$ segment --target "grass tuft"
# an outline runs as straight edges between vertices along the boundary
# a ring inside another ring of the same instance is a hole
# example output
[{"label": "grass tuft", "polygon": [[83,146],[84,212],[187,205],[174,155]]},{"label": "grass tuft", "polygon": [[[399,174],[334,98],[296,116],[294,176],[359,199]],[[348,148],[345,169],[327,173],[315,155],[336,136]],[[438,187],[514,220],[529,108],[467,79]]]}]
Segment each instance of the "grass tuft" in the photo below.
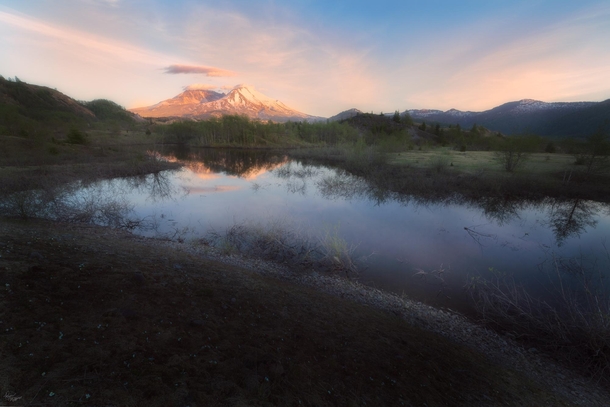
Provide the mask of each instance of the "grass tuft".
[{"label": "grass tuft", "polygon": [[357,263],[353,257],[355,246],[349,244],[338,235],[338,226],[330,230],[321,238],[316,238],[296,227],[292,226],[284,219],[272,219],[264,223],[243,222],[234,224],[228,227],[222,232],[213,229],[207,233],[206,244],[210,244],[220,250],[222,254],[229,255],[238,253],[253,258],[258,258],[281,264],[316,270],[344,273],[348,277],[354,276],[357,272]]}]

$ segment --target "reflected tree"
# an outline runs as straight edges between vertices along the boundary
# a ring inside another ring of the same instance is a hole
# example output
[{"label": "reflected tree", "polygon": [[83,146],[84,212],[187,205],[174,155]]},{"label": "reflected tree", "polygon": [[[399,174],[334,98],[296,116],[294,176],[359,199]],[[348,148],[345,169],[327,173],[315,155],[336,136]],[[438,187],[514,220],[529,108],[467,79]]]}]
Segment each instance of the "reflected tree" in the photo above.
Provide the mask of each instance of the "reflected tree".
[{"label": "reflected tree", "polygon": [[163,201],[170,199],[175,196],[177,192],[177,188],[172,182],[170,178],[166,174],[160,173],[155,173],[147,176],[146,188],[149,193],[149,199],[153,202]]},{"label": "reflected tree", "polygon": [[514,219],[520,218],[518,212],[528,203],[522,200],[510,199],[503,197],[482,197],[474,204],[480,207],[483,211],[486,217],[496,221],[500,227]]},{"label": "reflected tree", "polygon": [[598,212],[600,208],[598,203],[592,201],[588,201],[580,199],[575,199],[564,201],[556,200],[550,208],[549,222],[555,236],[556,240],[558,246],[562,246],[567,238],[573,236],[579,236],[584,233],[587,227],[595,227],[598,221],[593,218]]},{"label": "reflected tree", "polygon": [[153,202],[158,202],[175,199],[179,196],[188,194],[188,190],[175,185],[167,170],[142,176],[126,178],[123,184],[116,182],[112,183],[113,195],[124,195],[136,190],[142,193],[148,193],[147,199]]},{"label": "reflected tree", "polygon": [[322,178],[316,184],[321,195],[325,198],[331,200],[340,199],[344,199],[348,200],[360,197],[364,197],[368,196],[369,185],[361,178],[352,175],[346,172],[337,172],[336,174]]}]

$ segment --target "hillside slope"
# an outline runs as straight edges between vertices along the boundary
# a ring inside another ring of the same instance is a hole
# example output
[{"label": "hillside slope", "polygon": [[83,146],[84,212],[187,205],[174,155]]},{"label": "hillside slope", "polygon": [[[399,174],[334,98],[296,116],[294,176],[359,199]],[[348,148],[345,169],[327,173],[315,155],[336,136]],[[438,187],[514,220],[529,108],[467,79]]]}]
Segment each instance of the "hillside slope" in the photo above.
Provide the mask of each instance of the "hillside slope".
[{"label": "hillside slope", "polygon": [[99,122],[117,122],[125,124],[133,123],[138,117],[111,101],[98,99],[90,102],[80,102],[54,89],[26,83],[17,79],[13,80],[8,80],[0,76],[0,135],[4,135],[24,137],[45,134],[56,131],[65,131],[72,127],[84,128]]}]

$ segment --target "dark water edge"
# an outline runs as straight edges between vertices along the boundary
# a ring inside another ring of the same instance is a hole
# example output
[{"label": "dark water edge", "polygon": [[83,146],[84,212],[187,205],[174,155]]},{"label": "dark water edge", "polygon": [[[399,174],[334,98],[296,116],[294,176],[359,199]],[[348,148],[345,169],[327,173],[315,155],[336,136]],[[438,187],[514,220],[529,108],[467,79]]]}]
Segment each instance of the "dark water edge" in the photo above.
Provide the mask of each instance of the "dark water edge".
[{"label": "dark water edge", "polygon": [[[548,286],[556,284],[559,273],[566,281],[577,280],[585,273],[607,273],[609,268],[605,240],[610,234],[610,207],[608,203],[576,197],[556,197],[524,192],[519,196],[507,194],[502,180],[490,194],[456,193],[461,185],[470,185],[470,175],[419,172],[412,169],[387,170],[376,156],[345,157],[336,167],[308,158],[291,159],[292,152],[239,149],[190,149],[167,147],[158,154],[170,162],[184,166],[181,172],[164,172],[99,182],[76,182],[57,189],[39,189],[14,194],[0,204],[8,212],[27,208],[25,215],[72,222],[88,222],[133,230],[144,235],[212,243],[211,230],[220,236],[232,230],[233,241],[224,237],[215,241],[233,250],[244,250],[255,233],[265,230],[293,243],[299,239],[300,250],[316,249],[311,252],[325,272],[348,274],[364,283],[436,306],[472,313],[472,300],[467,289],[475,281],[512,277],[539,298],[548,296]],[[290,263],[295,267],[315,267],[311,259],[302,259],[296,250],[286,251],[267,245],[264,249],[250,250],[248,254]],[[319,247],[330,244],[344,244],[336,255]],[[356,175],[365,168],[371,169],[365,176]],[[355,269],[345,272],[346,265]]]},{"label": "dark water edge", "polygon": [[[452,188],[430,188],[443,185],[448,181],[432,174],[424,175],[428,183],[423,186],[414,174],[403,175],[403,181],[388,177],[385,182],[395,185],[404,181],[418,186],[398,192],[371,181],[370,177],[355,176],[343,168],[333,169],[306,159],[290,160],[286,152],[213,149],[198,149],[164,153],[181,162],[190,171],[229,177],[228,183],[241,183],[238,201],[252,199],[256,209],[247,220],[248,205],[242,205],[235,211],[244,217],[237,222],[261,218],[267,203],[282,200],[293,210],[281,209],[276,215],[290,218],[320,229],[334,223],[340,226],[343,239],[355,246],[354,258],[365,259],[359,266],[359,277],[362,282],[438,306],[471,312],[469,295],[464,288],[472,278],[495,278],[497,272],[518,276],[538,295],[544,295],[554,264],[573,271],[575,262],[583,269],[593,269],[605,261],[604,240],[608,233],[608,215],[610,211],[607,203],[577,198],[552,197],[528,194],[524,197],[501,194],[470,196],[456,193]],[[271,193],[268,186],[274,183],[282,184]],[[221,198],[213,198],[214,205],[224,205]],[[236,220],[234,216],[219,227],[225,227]],[[305,209],[294,209],[303,204]],[[314,198],[308,205],[302,203]],[[344,206],[341,210],[332,206]]]}]

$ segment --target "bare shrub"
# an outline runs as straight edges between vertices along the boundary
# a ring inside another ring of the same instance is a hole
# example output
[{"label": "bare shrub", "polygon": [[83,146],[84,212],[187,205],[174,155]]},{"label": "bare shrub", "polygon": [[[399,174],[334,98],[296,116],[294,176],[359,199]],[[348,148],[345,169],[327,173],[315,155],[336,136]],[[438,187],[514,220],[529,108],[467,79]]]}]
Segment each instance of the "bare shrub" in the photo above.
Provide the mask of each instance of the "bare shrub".
[{"label": "bare shrub", "polygon": [[507,138],[496,153],[496,157],[502,165],[503,169],[507,172],[515,172],[518,168],[522,167],[525,161],[529,158],[529,154],[532,150],[531,140],[529,138],[516,136],[518,137],[511,137]]},{"label": "bare shrub", "polygon": [[436,157],[431,161],[431,168],[438,173],[444,172],[447,168],[449,165],[450,161],[449,156],[445,155],[440,155]]},{"label": "bare shrub", "polygon": [[[106,190],[103,183],[92,183],[88,185],[83,181],[64,184],[48,180],[47,184],[39,185],[35,188],[19,191],[6,191],[6,193],[0,193],[0,211],[6,216],[20,217],[26,219],[31,218],[44,219],[74,223],[88,223],[119,228],[134,229],[143,225],[145,220],[132,218],[133,206],[127,200],[123,194],[112,191]],[[34,187],[33,183],[27,187]]]},{"label": "bare shrub", "polygon": [[[610,366],[610,288],[607,281],[609,272],[596,263],[588,265],[584,259],[564,259],[553,256],[545,271],[550,298],[540,298],[534,295],[516,281],[514,276],[491,269],[492,277],[485,279],[479,277],[471,278],[468,288],[473,297],[476,309],[485,323],[511,333],[522,340],[551,352],[561,360],[590,374],[598,379],[608,381]],[[607,249],[606,254],[610,261]]]}]

